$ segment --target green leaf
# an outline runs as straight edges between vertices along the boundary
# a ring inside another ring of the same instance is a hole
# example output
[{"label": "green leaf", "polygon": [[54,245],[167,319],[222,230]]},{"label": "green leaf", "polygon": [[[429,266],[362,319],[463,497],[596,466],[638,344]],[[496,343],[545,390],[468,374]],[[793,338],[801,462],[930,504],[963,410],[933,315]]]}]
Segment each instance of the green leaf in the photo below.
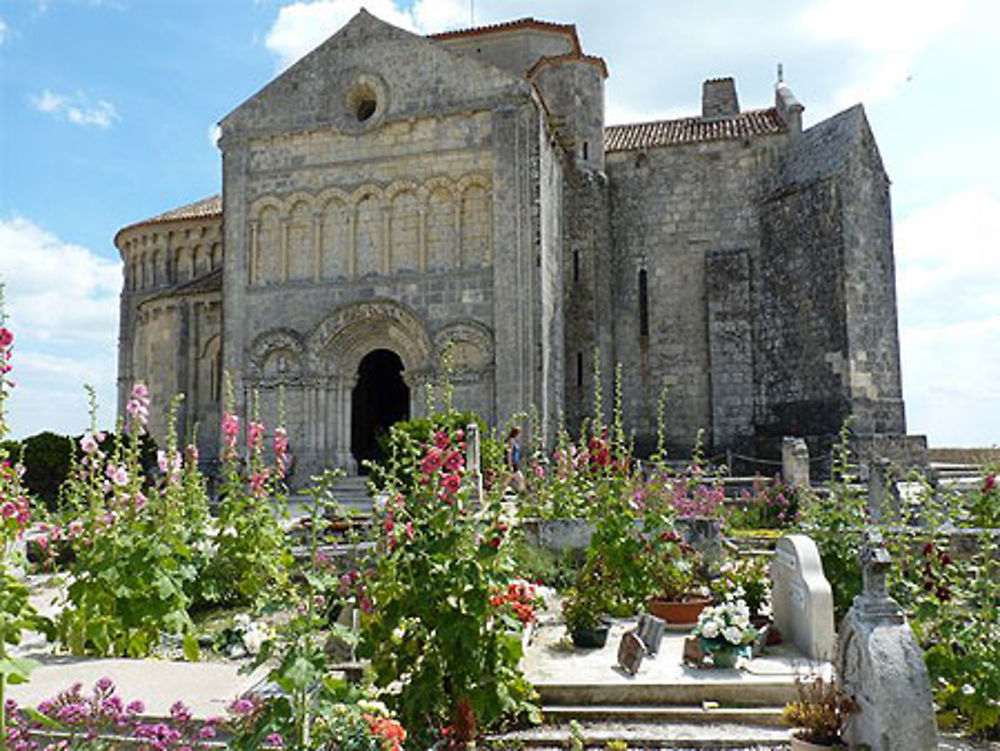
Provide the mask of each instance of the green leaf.
[{"label": "green leaf", "polygon": [[36,661],[28,658],[6,657],[0,661],[0,673],[7,675],[7,682],[11,684],[19,684],[28,682],[30,674],[40,664]]},{"label": "green leaf", "polygon": [[185,634],[183,641],[183,651],[186,659],[191,662],[197,662],[200,658],[200,649],[197,638],[193,633],[189,632]]}]

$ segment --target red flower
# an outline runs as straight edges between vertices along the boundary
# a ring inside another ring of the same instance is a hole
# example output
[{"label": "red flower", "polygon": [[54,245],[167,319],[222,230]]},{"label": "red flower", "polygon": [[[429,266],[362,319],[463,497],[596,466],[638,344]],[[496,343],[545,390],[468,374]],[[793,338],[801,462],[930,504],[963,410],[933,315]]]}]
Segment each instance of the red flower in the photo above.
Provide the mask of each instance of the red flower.
[{"label": "red flower", "polygon": [[442,485],[445,491],[452,494],[457,493],[461,485],[461,478],[457,473],[448,475],[444,478]]},{"label": "red flower", "polygon": [[464,467],[464,458],[460,452],[456,450],[450,453],[444,463],[445,470],[449,472],[456,472],[462,470]]},{"label": "red flower", "polygon": [[443,455],[440,449],[435,447],[430,449],[422,461],[421,466],[422,472],[426,475],[432,474],[441,468],[443,461]]},{"label": "red flower", "polygon": [[0,348],[5,348],[9,347],[12,343],[14,338],[12,332],[8,328],[4,327],[0,327]]}]

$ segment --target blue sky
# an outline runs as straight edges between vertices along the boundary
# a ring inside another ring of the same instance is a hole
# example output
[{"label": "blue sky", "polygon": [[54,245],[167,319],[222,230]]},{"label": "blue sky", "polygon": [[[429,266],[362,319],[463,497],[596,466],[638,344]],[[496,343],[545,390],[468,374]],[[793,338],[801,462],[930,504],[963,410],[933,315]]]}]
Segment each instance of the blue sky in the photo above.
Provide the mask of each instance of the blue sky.
[{"label": "blue sky", "polygon": [[[702,79],[734,74],[744,109],[770,105],[777,62],[806,110],[806,126],[858,101],[864,102],[892,181],[904,391],[910,432],[927,434],[932,445],[982,446],[1000,444],[1000,137],[995,123],[1000,122],[1000,4],[992,0],[777,0],[766,4],[725,1],[474,0],[476,24],[527,16],[576,24],[585,50],[608,61],[607,120],[622,122],[697,114]],[[347,20],[362,3],[352,0],[0,0],[0,275],[16,336],[15,381],[8,417],[15,437],[47,429],[78,433],[88,425],[84,381],[98,386],[104,423],[113,419],[120,266],[111,238],[120,227],[219,191],[221,165],[211,137],[214,123]],[[370,0],[365,7],[386,20],[425,33],[470,25],[470,0]]]}]

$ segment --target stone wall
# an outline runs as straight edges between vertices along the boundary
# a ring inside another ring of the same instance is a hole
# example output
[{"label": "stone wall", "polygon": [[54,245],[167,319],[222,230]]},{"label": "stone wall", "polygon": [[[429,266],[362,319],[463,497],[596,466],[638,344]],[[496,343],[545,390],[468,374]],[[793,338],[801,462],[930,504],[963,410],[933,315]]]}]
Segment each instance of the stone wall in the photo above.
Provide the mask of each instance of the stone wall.
[{"label": "stone wall", "polygon": [[[615,251],[614,358],[624,366],[625,422],[637,430],[637,446],[642,450],[655,445],[657,396],[664,384],[670,389],[667,405],[667,445],[672,451],[689,452],[698,429],[713,427],[712,386],[706,270],[708,253],[754,249],[760,244],[756,198],[762,174],[771,166],[784,138],[780,135],[754,139],[729,140],[607,154],[606,161],[610,183],[612,235]],[[642,269],[647,273],[649,336],[640,335],[638,280]]]}]

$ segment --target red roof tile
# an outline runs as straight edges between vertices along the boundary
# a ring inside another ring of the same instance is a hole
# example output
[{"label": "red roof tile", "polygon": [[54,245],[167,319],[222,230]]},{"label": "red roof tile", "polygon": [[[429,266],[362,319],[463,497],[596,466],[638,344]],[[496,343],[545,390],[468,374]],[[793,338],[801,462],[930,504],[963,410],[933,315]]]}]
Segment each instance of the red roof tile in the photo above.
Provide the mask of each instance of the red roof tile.
[{"label": "red roof tile", "polygon": [[542,30],[562,32],[570,36],[575,54],[582,54],[582,50],[574,24],[562,24],[537,20],[531,17],[483,26],[443,32],[428,35],[428,38],[443,40],[460,37],[481,35],[508,31],[525,28],[534,28]]},{"label": "red roof tile", "polygon": [[222,215],[222,208],[221,195],[216,195],[188,204],[152,217],[129,225],[119,230],[115,237],[115,244],[120,235],[127,231],[146,226],[192,219],[208,218]]},{"label": "red roof tile", "polygon": [[719,140],[736,139],[784,132],[787,128],[774,108],[744,112],[734,117],[705,119],[694,117],[645,123],[608,126],[605,130],[605,151],[612,152]]}]

